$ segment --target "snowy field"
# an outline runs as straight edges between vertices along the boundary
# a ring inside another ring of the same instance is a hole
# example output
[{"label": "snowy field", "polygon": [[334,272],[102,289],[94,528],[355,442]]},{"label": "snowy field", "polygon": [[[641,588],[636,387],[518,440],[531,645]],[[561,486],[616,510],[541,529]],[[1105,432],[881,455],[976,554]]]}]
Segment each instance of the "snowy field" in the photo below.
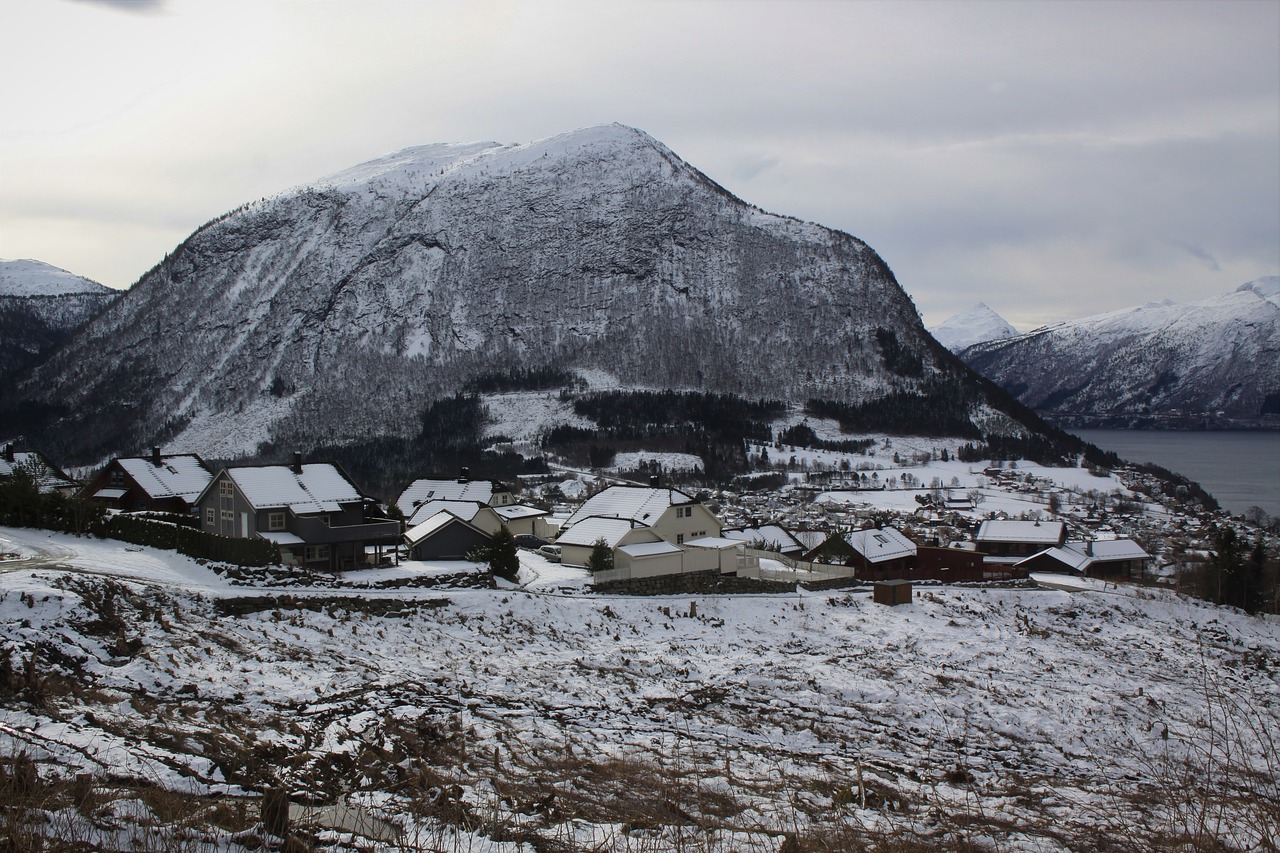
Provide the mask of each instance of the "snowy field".
[{"label": "snowy field", "polygon": [[[0,753],[33,757],[47,779],[88,773],[100,780],[98,812],[51,797],[45,825],[108,848],[127,836],[126,802],[163,828],[167,818],[129,780],[242,816],[182,830],[194,849],[241,849],[253,831],[259,793],[275,785],[359,819],[378,850],[777,850],[787,832],[806,850],[846,850],[858,844],[917,841],[931,847],[1015,850],[1138,849],[1211,839],[1246,850],[1274,837],[1278,812],[1276,731],[1280,731],[1280,623],[1144,589],[917,588],[914,603],[894,609],[873,604],[867,590],[779,595],[634,598],[592,595],[581,572],[522,555],[521,588],[482,589],[290,587],[287,598],[228,616],[228,604],[282,591],[234,585],[213,569],[172,553],[26,530],[0,529],[0,552],[24,558],[0,563],[0,640],[19,676],[0,708]],[[330,810],[312,820],[312,840],[339,849],[376,849]],[[470,564],[412,564],[348,578],[353,587],[468,570]],[[405,604],[391,613],[364,604],[389,597]],[[34,650],[34,689],[21,675]]]}]

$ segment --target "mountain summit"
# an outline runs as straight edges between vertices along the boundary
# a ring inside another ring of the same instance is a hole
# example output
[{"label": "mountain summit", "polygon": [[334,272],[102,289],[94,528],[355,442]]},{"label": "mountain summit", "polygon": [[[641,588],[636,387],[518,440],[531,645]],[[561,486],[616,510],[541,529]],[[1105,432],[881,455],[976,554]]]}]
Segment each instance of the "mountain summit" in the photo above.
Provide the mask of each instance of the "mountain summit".
[{"label": "mountain summit", "polygon": [[[811,398],[844,403],[920,393],[971,375],[931,339],[887,265],[863,242],[847,234],[760,210],[738,199],[643,132],[614,123],[517,146],[485,143],[427,145],[396,152],[238,209],[199,228],[18,390],[68,456],[85,463],[117,449],[158,443],[227,456],[250,453],[262,442],[311,446],[417,432],[423,408],[479,377],[521,368],[581,371],[622,387],[689,389],[804,402]],[[990,408],[975,397],[966,405],[988,418]]]},{"label": "mountain summit", "polygon": [[1019,332],[997,313],[982,302],[978,302],[968,310],[953,315],[931,330],[934,337],[952,352],[958,353],[975,344],[1015,337]]},{"label": "mountain summit", "polygon": [[67,338],[78,328],[101,311],[120,294],[110,288],[44,262],[27,259],[0,259],[0,385],[38,361]]}]

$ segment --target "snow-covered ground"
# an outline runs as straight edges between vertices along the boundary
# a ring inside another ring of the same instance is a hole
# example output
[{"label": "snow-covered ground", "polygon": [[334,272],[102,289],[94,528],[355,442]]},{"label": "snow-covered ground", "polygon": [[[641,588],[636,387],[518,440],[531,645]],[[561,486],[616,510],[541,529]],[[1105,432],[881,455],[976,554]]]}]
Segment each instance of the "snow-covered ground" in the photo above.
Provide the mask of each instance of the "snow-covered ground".
[{"label": "snow-covered ground", "polygon": [[[866,590],[778,595],[635,598],[589,594],[584,574],[523,553],[519,588],[335,590],[331,585],[291,587],[277,605],[226,616],[227,602],[281,591],[235,586],[211,568],[172,553],[26,530],[0,529],[0,552],[27,558],[0,564],[0,642],[19,672],[35,650],[39,692],[17,691],[0,704],[0,753],[31,755],[45,772],[152,781],[171,791],[242,797],[274,784],[375,817],[397,839],[378,849],[523,850],[515,830],[534,834],[547,849],[674,850],[776,850],[785,831],[817,849],[851,849],[856,841],[919,838],[936,847],[988,844],[998,849],[1055,850],[1213,838],[1245,849],[1274,827],[1280,710],[1280,623],[1146,589],[918,588],[913,604],[893,609],[874,604]],[[459,566],[408,565],[348,578],[354,585]],[[361,598],[403,597],[408,608],[387,616],[360,606]],[[205,826],[220,847],[236,849],[229,833]],[[333,830],[319,840],[355,842]]]}]

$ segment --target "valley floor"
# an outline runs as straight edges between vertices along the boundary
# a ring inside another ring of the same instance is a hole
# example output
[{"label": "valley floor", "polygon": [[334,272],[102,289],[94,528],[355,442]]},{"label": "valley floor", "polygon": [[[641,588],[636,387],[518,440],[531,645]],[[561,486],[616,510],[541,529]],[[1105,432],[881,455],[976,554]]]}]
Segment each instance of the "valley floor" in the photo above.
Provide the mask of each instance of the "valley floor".
[{"label": "valley floor", "polygon": [[0,529],[0,644],[15,670],[0,690],[0,750],[10,795],[0,845],[45,837],[105,849],[235,850],[263,844],[262,792],[283,787],[293,796],[294,831],[302,841],[335,849],[513,851],[599,850],[1104,849],[1274,849],[1280,824],[1280,622],[1179,597],[1170,591],[1124,587],[1074,593],[1030,587],[918,587],[912,605],[876,606],[866,590],[731,597],[630,598],[593,595],[575,574],[525,554],[525,588],[412,587],[410,578],[433,573],[464,578],[468,565],[405,566],[354,581],[382,586],[362,591],[328,582],[277,589],[232,583],[225,574],[173,553],[27,530]]}]

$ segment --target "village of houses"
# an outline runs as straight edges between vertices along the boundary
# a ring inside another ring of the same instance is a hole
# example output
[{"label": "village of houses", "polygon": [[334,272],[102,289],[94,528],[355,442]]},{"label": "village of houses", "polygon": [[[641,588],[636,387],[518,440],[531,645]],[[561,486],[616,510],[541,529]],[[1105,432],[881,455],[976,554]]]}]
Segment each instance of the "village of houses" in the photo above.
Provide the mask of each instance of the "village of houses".
[{"label": "village of houses", "polygon": [[[348,574],[381,567],[448,566],[480,574],[475,555],[504,527],[521,546],[522,580],[552,578],[614,593],[764,592],[799,586],[819,590],[875,583],[878,600],[909,600],[913,583],[991,582],[1027,578],[1087,577],[1110,582],[1132,580],[1176,582],[1178,560],[1195,559],[1211,536],[1207,525],[1237,520],[1140,500],[1111,472],[949,463],[966,474],[943,483],[936,467],[886,476],[867,489],[867,474],[796,474],[781,490],[696,492],[666,485],[656,476],[646,485],[611,479],[597,472],[524,477],[511,484],[459,475],[414,480],[386,505],[365,494],[339,466],[295,456],[289,464],[210,467],[198,454],[161,454],[113,459],[80,483],[38,453],[17,452],[7,443],[0,465],[0,477],[22,464],[42,473],[42,489],[58,489],[104,505],[109,512],[190,516],[194,527],[221,537],[265,539],[278,547],[281,564],[322,573]],[[602,543],[612,556],[602,571],[591,559]],[[1158,490],[1136,496],[1152,502]]]}]

